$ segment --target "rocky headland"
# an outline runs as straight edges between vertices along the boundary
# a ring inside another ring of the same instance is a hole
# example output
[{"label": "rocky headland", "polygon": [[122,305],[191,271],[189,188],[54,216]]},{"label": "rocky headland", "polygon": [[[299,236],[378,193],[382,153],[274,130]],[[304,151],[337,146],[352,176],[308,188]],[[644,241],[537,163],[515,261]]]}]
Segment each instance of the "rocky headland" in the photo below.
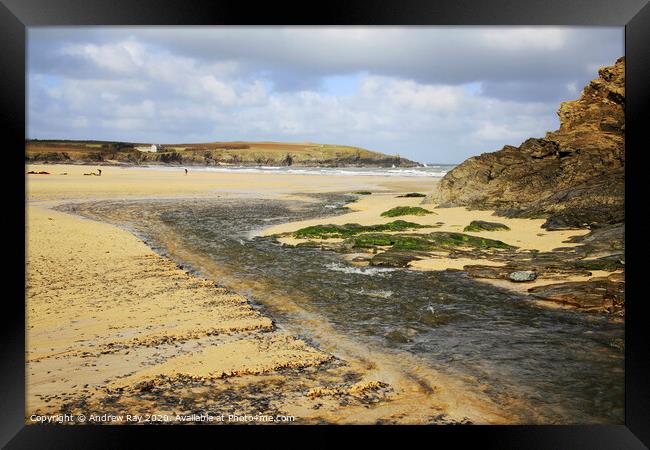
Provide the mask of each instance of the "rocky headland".
[{"label": "rocky headland", "polygon": [[518,147],[507,145],[497,152],[487,153],[468,159],[447,174],[427,200],[440,206],[465,206],[477,209],[496,209],[498,214],[510,217],[547,218],[545,228],[550,229],[593,227],[622,223],[624,219],[624,173],[625,157],[624,138],[625,120],[624,59],[620,58],[613,66],[601,68],[597,79],[592,80],[584,89],[579,99],[562,103],[559,110],[560,128],[547,134],[544,138],[530,138]]},{"label": "rocky headland", "polygon": [[[548,230],[589,229],[589,234],[571,240],[582,244],[576,247],[559,249],[507,264],[509,270],[471,266],[466,268],[475,277],[506,278],[508,271],[523,270],[571,272],[580,269],[624,268],[625,83],[625,60],[621,57],[614,65],[601,68],[597,77],[585,87],[579,99],[562,103],[559,110],[560,129],[547,133],[544,138],[530,138],[517,147],[506,145],[500,150],[470,158],[449,172],[423,203],[435,203],[439,207],[465,206],[471,209],[495,210],[497,216],[546,219],[543,227]],[[530,289],[530,294],[544,300],[558,301],[576,305],[611,305],[610,310],[621,311],[624,297],[624,277],[622,273],[604,280],[557,284]]]},{"label": "rocky headland", "polygon": [[226,167],[234,166],[255,167],[261,166],[274,167],[292,166],[307,167],[421,167],[420,163],[404,158],[397,154],[391,155],[358,147],[332,144],[276,142],[218,142],[183,144],[160,144],[104,141],[44,140],[26,140],[25,153],[25,161],[30,164],[85,164],[115,166],[137,166],[142,165]]}]

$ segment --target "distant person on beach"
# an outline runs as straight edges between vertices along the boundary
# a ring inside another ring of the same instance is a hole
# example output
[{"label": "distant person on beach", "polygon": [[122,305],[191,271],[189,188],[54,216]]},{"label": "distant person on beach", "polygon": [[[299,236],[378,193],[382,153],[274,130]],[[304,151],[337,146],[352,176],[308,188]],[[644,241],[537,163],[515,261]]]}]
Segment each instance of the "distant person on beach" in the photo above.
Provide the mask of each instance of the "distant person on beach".
[{"label": "distant person on beach", "polygon": [[98,176],[101,176],[102,172],[102,170],[101,169],[97,169],[98,173]]},{"label": "distant person on beach", "polygon": [[189,174],[188,173],[188,169],[185,168],[184,171],[185,169],[185,175]]}]

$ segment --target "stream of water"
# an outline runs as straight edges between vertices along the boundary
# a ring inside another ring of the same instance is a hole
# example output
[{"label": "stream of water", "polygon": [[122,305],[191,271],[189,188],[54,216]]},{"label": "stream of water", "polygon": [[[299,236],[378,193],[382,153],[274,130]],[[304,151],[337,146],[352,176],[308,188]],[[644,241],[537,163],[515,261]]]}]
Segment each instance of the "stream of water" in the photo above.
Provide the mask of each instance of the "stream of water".
[{"label": "stream of water", "polygon": [[252,235],[259,229],[283,222],[342,213],[347,197],[331,195],[318,197],[312,202],[292,202],[264,199],[106,201],[74,205],[77,213],[111,222],[135,232],[161,253],[178,258],[169,243],[172,236],[175,247],[184,249],[182,263],[249,297],[281,324],[287,324],[309,337],[313,322],[305,323],[300,311],[306,311],[320,317],[340,333],[371,348],[378,348],[398,354],[406,352],[441,371],[480,386],[499,405],[522,404],[533,420],[549,423],[623,423],[624,373],[623,346],[624,326],[603,315],[540,307],[517,294],[475,281],[462,272],[429,272],[353,266],[336,253],[313,248],[292,248]]}]

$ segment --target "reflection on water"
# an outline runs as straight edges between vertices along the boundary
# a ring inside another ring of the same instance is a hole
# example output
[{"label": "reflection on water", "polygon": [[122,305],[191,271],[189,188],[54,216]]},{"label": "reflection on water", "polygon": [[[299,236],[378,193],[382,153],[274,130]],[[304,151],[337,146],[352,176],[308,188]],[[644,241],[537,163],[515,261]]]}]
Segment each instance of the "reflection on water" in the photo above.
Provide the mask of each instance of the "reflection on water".
[{"label": "reflection on water", "polygon": [[254,299],[281,323],[287,324],[308,336],[315,323],[306,321],[299,311],[307,311],[323,318],[339,332],[367,346],[395,352],[409,352],[437,369],[482,387],[499,405],[523,404],[533,412],[530,416],[547,423],[623,423],[623,324],[610,321],[607,316],[538,307],[519,295],[477,282],[461,272],[419,272],[410,270],[355,267],[344,261],[338,254],[317,249],[284,247],[266,238],[251,238],[251,233],[262,227],[298,219],[342,213],[346,198],[327,196],[315,202],[296,205],[274,200],[190,200],[92,203],[75,206],[76,212],[114,222],[134,231],[163,253],[169,252],[170,241],[183,250],[183,263]]}]

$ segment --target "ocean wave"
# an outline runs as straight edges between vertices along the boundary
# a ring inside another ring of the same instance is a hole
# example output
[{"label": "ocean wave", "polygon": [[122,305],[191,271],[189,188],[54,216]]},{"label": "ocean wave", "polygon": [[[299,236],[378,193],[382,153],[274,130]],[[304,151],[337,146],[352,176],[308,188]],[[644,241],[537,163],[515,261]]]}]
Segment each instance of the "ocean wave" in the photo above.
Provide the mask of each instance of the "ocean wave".
[{"label": "ocean wave", "polygon": [[[453,168],[453,166],[435,165],[425,167],[413,168],[333,168],[307,167],[285,167],[267,166],[247,167],[243,166],[239,167],[196,167],[188,166],[188,170],[196,172],[241,173],[276,173],[306,175],[363,176],[388,176],[411,177],[428,177],[441,178]],[[178,171],[183,169],[183,166],[176,167],[151,165],[143,168],[170,171]]]}]

